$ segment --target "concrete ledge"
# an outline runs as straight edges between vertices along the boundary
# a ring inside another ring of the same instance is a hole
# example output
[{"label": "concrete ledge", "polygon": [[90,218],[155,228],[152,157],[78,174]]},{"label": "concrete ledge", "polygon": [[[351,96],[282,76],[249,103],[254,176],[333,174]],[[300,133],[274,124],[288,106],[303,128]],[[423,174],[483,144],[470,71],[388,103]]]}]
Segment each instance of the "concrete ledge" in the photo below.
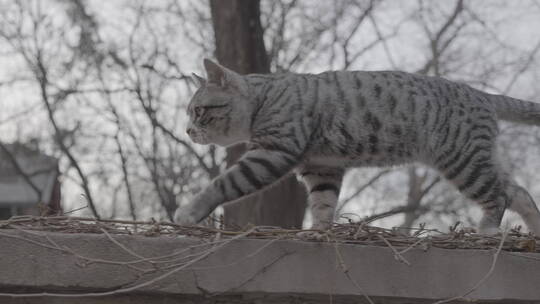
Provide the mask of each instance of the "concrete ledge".
[{"label": "concrete ledge", "polygon": [[[120,235],[111,235],[118,243],[113,242],[106,234],[74,234],[43,232],[38,233],[4,229],[0,233],[0,293],[90,293],[111,292],[107,297],[78,297],[76,303],[110,303],[111,299],[118,303],[322,303],[336,302],[343,303],[362,303],[362,292],[378,303],[426,303],[461,295],[470,289],[488,272],[493,260],[494,250],[449,250],[433,248],[428,250],[412,249],[403,254],[410,266],[395,259],[391,248],[341,244],[276,240],[240,239],[229,242],[214,252],[211,245],[204,245],[208,240],[171,236],[151,237]],[[494,270],[485,282],[467,297],[481,302],[520,303],[540,303],[540,254],[501,252]],[[84,260],[81,256],[93,259],[124,262],[141,259],[133,255],[144,257],[163,257],[183,250],[178,256],[159,259],[166,262],[157,264],[162,268],[146,273],[141,270],[155,269],[152,264],[145,262],[124,265]],[[5,296],[0,298],[0,303],[75,303],[73,298],[48,297],[42,298],[14,298]],[[118,294],[114,291],[143,283],[175,270],[175,272],[153,284]],[[339,260],[344,262],[350,278],[342,271]],[[184,264],[199,258],[194,264]]]}]

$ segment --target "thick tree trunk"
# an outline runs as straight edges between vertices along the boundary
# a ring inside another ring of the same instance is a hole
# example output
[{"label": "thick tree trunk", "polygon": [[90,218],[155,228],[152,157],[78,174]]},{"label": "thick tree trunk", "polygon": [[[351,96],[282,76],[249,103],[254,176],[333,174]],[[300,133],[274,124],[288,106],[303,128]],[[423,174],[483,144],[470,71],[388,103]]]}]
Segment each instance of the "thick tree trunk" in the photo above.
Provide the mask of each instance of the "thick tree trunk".
[{"label": "thick tree trunk", "polygon": [[[216,44],[216,57],[221,64],[241,74],[256,73],[269,73],[269,61],[264,44],[262,27],[260,21],[260,4],[258,0],[211,0],[210,4]],[[242,227],[248,224],[279,226],[289,228],[301,228],[306,205],[306,196],[304,187],[297,182],[295,178],[291,176],[276,185],[253,196],[225,206],[225,225],[229,227],[238,226]],[[246,151],[242,145],[227,148],[227,156],[226,160],[229,165],[235,162]]]}]

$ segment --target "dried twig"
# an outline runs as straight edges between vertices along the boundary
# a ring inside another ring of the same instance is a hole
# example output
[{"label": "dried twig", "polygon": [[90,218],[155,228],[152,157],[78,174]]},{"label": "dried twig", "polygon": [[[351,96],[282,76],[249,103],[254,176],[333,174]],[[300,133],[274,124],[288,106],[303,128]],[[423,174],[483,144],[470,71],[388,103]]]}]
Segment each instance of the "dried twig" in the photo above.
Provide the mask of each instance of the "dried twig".
[{"label": "dried twig", "polygon": [[[299,230],[285,229],[274,227],[255,227],[248,231],[233,231],[200,226],[181,226],[173,223],[150,221],[100,220],[90,218],[60,216],[44,217],[22,216],[0,221],[0,237],[12,238],[52,250],[73,255],[85,265],[97,263],[128,267],[138,272],[140,276],[153,272],[159,271],[162,275],[135,285],[102,293],[91,293],[71,295],[43,293],[37,294],[0,294],[2,296],[24,297],[49,296],[69,297],[73,296],[88,297],[116,294],[136,290],[150,285],[188,267],[201,260],[232,241],[241,238],[265,239],[270,240],[253,252],[244,257],[225,265],[203,266],[189,269],[205,269],[232,266],[256,255],[274,242],[281,240],[297,240]],[[454,299],[463,299],[484,283],[494,270],[499,254],[504,251],[514,255],[513,251],[540,252],[539,241],[533,235],[522,233],[518,230],[508,230],[501,236],[489,236],[472,233],[468,230],[454,228],[449,234],[423,227],[409,229],[416,232],[411,235],[399,233],[397,230],[374,227],[362,223],[336,224],[325,233],[326,239],[317,241],[333,242],[336,247],[336,255],[341,269],[350,281],[362,292],[362,288],[350,274],[341,254],[337,247],[341,243],[347,243],[389,247],[397,260],[409,265],[410,264],[402,255],[421,244],[427,248],[432,247],[451,249],[492,249],[497,246],[492,265],[487,274],[469,290],[459,297],[438,302],[445,303]],[[43,234],[47,231],[69,233],[85,233],[102,234],[135,259],[118,261],[88,257],[56,242],[51,234]],[[143,257],[123,245],[112,235],[131,234],[149,237],[163,235],[182,235],[197,238],[203,242],[165,255],[150,257]],[[3,232],[9,229],[14,229],[28,235],[27,236]],[[140,266],[148,263],[153,266],[149,268]],[[194,253],[189,253],[196,248],[203,248]],[[276,263],[281,257],[271,263]]]},{"label": "dried twig", "polygon": [[269,262],[264,265],[256,272],[243,281],[237,286],[227,291],[228,292],[229,292],[237,290],[248,283],[252,281],[261,274],[265,272],[272,266],[285,257],[293,253],[291,252],[283,252]]},{"label": "dried twig", "polygon": [[379,238],[383,240],[394,253],[394,258],[399,261],[400,261],[409,266],[411,265],[410,262],[407,261],[392,245],[384,236],[380,235],[378,235]]},{"label": "dried twig", "polygon": [[163,274],[145,282],[132,286],[113,290],[105,292],[87,293],[72,294],[52,293],[45,292],[41,293],[23,293],[19,294],[15,293],[0,293],[0,296],[17,298],[22,297],[97,297],[115,295],[134,291],[149,286],[170,276],[202,260],[223,247],[227,244],[233,241],[249,235],[255,228],[251,229],[230,239],[226,242],[216,245],[210,250],[196,258],[195,258],[179,267],[173,269]]},{"label": "dried twig", "polygon": [[350,282],[355,286],[362,295],[370,304],[374,304],[374,303],[355,279],[350,276],[349,270],[340,251],[338,247],[338,243],[336,242],[335,241],[334,246],[336,254],[336,258],[341,269]]},{"label": "dried twig", "polygon": [[497,261],[503,247],[505,240],[508,235],[508,230],[505,230],[502,236],[498,247],[494,254],[492,262],[490,267],[487,273],[471,288],[467,291],[461,295],[448,299],[435,302],[434,304],[439,304],[452,302],[458,300],[465,300],[465,297],[473,292],[479,288],[491,275],[496,267]]},{"label": "dried twig", "polygon": [[[205,241],[207,245],[225,242],[230,238],[244,233],[244,231],[227,230],[210,227],[198,226],[182,226],[168,222],[96,219],[92,218],[59,216],[45,217],[22,216],[0,221],[0,229],[15,229],[22,230],[26,233],[33,231],[44,231],[68,233],[85,233],[104,234],[109,238],[118,234],[137,235],[150,237],[164,235],[180,235],[197,238]],[[491,249],[501,241],[499,237],[480,235],[464,229],[444,233],[435,229],[417,228],[406,228],[415,232],[410,235],[405,235],[397,230],[373,227],[364,222],[357,223],[335,224],[329,232],[331,242],[340,242],[378,246],[391,247],[401,255],[415,247],[420,243],[426,246],[449,249]],[[539,238],[529,234],[522,233],[518,231],[510,231],[507,236],[502,250],[524,252],[540,252]],[[275,227],[258,227],[246,237],[261,239],[300,239],[297,233],[304,230],[292,229],[283,229]],[[123,262],[133,265],[140,263],[182,263],[193,256],[184,256],[185,250],[164,256],[149,258],[139,257],[133,260]],[[51,243],[31,240],[37,244],[54,248]],[[216,240],[217,235],[220,239]]]},{"label": "dried twig", "polygon": [[399,251],[400,256],[401,255],[405,253],[411,249],[415,248],[417,245],[424,241],[424,239],[418,239],[417,241],[410,245],[406,248],[403,250]]},{"label": "dried twig", "polygon": [[102,228],[101,231],[102,231],[104,235],[106,235],[109,240],[122,249],[129,254],[133,256],[142,260],[145,260],[146,258],[138,254],[126,247],[122,244],[113,238],[111,236],[106,230]]}]

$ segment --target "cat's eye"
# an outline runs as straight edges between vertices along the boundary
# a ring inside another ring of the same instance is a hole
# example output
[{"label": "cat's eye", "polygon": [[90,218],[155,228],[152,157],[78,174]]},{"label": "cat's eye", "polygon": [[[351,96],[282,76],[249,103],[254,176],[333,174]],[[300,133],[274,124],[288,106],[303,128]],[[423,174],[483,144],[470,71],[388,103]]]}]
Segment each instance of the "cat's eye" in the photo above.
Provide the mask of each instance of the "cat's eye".
[{"label": "cat's eye", "polygon": [[227,107],[227,104],[223,104],[221,105],[210,105],[204,107],[207,109],[217,109]]},{"label": "cat's eye", "polygon": [[226,104],[222,104],[224,105],[214,105],[198,106],[194,107],[194,112],[196,116],[201,116],[206,110],[210,110],[222,108],[229,106]]},{"label": "cat's eye", "polygon": [[203,107],[200,106],[196,106],[194,109],[194,111],[196,116],[201,116],[203,112]]}]

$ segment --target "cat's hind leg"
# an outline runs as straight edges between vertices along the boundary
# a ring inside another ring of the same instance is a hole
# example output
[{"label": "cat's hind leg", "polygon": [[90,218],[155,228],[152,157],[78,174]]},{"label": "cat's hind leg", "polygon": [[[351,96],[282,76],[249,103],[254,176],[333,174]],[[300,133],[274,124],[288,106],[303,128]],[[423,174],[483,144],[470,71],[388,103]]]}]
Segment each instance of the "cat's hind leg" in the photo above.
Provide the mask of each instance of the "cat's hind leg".
[{"label": "cat's hind leg", "polygon": [[479,204],[483,210],[484,214],[479,224],[480,232],[490,234],[498,232],[498,228],[507,207],[516,212],[522,217],[529,230],[540,236],[540,211],[534,201],[526,190],[517,184],[497,165],[497,161],[493,149],[486,145],[472,144],[468,150],[454,162],[440,163],[439,168],[448,179],[466,196]]},{"label": "cat's hind leg", "polygon": [[312,222],[311,229],[326,230],[332,227],[334,218],[334,214],[344,173],[344,170],[340,168],[318,167],[306,167],[308,166],[296,169],[297,175],[301,177],[306,187],[308,194],[309,207],[312,215]]},{"label": "cat's hind leg", "polygon": [[527,190],[511,181],[506,187],[510,202],[508,208],[518,213],[522,218],[530,231],[532,231],[536,236],[540,236],[540,211],[534,201],[530,195]]},{"label": "cat's hind leg", "polygon": [[437,165],[438,170],[459,189],[462,194],[479,204],[482,209],[484,214],[480,221],[479,228],[481,233],[492,234],[497,233],[506,208],[509,202],[508,194],[505,188],[506,183],[506,177],[498,167],[495,160],[492,146],[483,142],[468,142],[463,149],[458,150],[439,158]]}]

